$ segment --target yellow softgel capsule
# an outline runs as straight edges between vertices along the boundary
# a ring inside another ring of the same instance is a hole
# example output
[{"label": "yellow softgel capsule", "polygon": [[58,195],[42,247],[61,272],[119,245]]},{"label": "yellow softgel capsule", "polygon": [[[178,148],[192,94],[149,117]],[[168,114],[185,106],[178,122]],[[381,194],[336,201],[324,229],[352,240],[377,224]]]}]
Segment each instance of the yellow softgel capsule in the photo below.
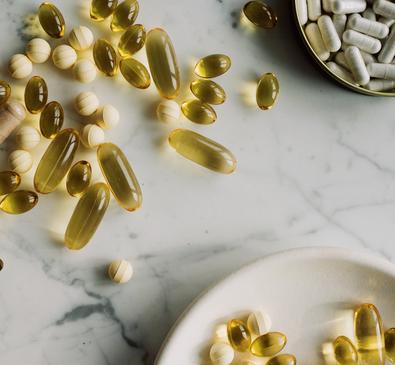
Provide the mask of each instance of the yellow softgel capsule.
[{"label": "yellow softgel capsule", "polygon": [[272,8],[266,4],[261,1],[250,1],[246,3],[243,9],[243,12],[247,19],[256,26],[261,28],[268,29],[274,28],[276,26],[278,19],[276,14]]},{"label": "yellow softgel capsule", "polygon": [[102,143],[97,150],[97,156],[100,167],[103,174],[114,196],[123,208],[129,211],[133,211],[141,207],[142,201],[142,192],[139,184],[130,164],[121,149],[112,143]]},{"label": "yellow softgel capsule", "polygon": [[253,342],[250,347],[250,352],[255,356],[261,357],[272,356],[276,355],[285,347],[287,340],[286,336],[279,332],[270,332],[260,336],[256,338]]},{"label": "yellow softgel capsule", "polygon": [[235,157],[227,148],[212,140],[195,132],[184,129],[177,129],[172,131],[169,137],[169,144],[180,154],[186,158],[206,168],[219,173],[228,174],[232,173],[236,168],[237,162]]},{"label": "yellow softgel capsule", "polygon": [[267,365],[296,365],[296,358],[294,355],[288,354],[280,354],[270,359],[266,364]]},{"label": "yellow softgel capsule", "polygon": [[217,117],[215,110],[208,104],[196,99],[197,100],[190,100],[185,102],[181,105],[181,109],[184,115],[190,120],[195,123],[200,124],[211,124],[216,121]]},{"label": "yellow softgel capsule", "polygon": [[393,363],[395,363],[395,328],[389,328],[385,333],[385,349],[387,358]]},{"label": "yellow softgel capsule", "polygon": [[34,178],[34,182],[35,190],[40,193],[45,194],[53,192],[64,178],[72,165],[74,157],[79,145],[79,136],[77,131],[73,129],[65,129],[57,134],[56,136],[48,147],[41,160],[37,168]]},{"label": "yellow softgel capsule", "polygon": [[227,72],[231,66],[231,59],[227,55],[221,54],[213,54],[200,59],[197,63],[194,70],[196,75],[203,78],[212,78],[217,77]]},{"label": "yellow softgel capsule", "polygon": [[276,102],[279,94],[280,88],[278,80],[276,76],[272,73],[265,73],[260,79],[258,83],[256,94],[256,102],[260,109],[264,110],[268,110],[272,108]]},{"label": "yellow softgel capsule", "polygon": [[152,78],[161,96],[168,99],[173,99],[178,96],[180,89],[180,73],[176,53],[169,35],[162,29],[157,28],[148,32],[146,40],[146,51]]},{"label": "yellow softgel capsule", "polygon": [[65,23],[64,18],[62,14],[58,8],[54,4],[47,2],[45,2],[40,5],[39,10],[39,20],[42,27],[47,34],[53,38],[62,38],[65,33]]},{"label": "yellow softgel capsule", "polygon": [[108,17],[113,14],[114,11],[118,4],[118,0],[92,0],[90,10],[90,16],[93,20],[98,21],[102,21]]},{"label": "yellow softgel capsule", "polygon": [[199,79],[191,82],[190,87],[192,93],[200,100],[205,103],[215,105],[219,105],[224,103],[226,99],[226,94],[223,88],[218,84],[211,80]]},{"label": "yellow softgel capsule", "polygon": [[9,100],[11,93],[11,88],[9,84],[6,81],[0,80],[0,106],[4,104]]},{"label": "yellow softgel capsule", "polygon": [[93,54],[95,63],[98,69],[106,75],[109,76],[114,76],[117,72],[118,67],[117,60],[117,54],[113,46],[109,42],[104,39],[99,39],[94,43]]},{"label": "yellow softgel capsule", "polygon": [[117,31],[122,31],[126,29],[134,23],[138,15],[139,11],[139,4],[137,0],[126,0],[119,4],[116,8],[113,14],[112,22],[110,26],[112,31],[119,32]]},{"label": "yellow softgel capsule", "polygon": [[33,76],[28,82],[26,86],[24,96],[25,100],[25,104],[28,111],[33,114],[37,114],[41,112],[44,108],[47,102],[48,98],[48,88],[46,83],[44,79],[38,76]]},{"label": "yellow softgel capsule", "polygon": [[340,336],[336,338],[333,344],[334,353],[336,361],[340,365],[358,365],[358,353],[355,347],[349,338],[344,336]]},{"label": "yellow softgel capsule", "polygon": [[60,103],[56,101],[52,101],[46,105],[40,116],[40,130],[43,136],[50,139],[54,138],[61,129],[63,125],[64,119],[64,112],[63,108]]},{"label": "yellow softgel capsule", "polygon": [[68,193],[72,196],[76,197],[80,197],[88,188],[90,184],[92,176],[92,169],[90,163],[84,160],[83,160],[74,164],[70,170],[67,177],[66,185]]},{"label": "yellow softgel capsule", "polygon": [[80,250],[89,242],[100,224],[109,204],[110,198],[110,193],[106,184],[102,183],[96,183],[90,187],[80,199],[76,207],[68,224],[65,234],[65,243],[68,248],[72,250]]},{"label": "yellow softgel capsule", "polygon": [[0,172],[0,196],[3,195],[8,194],[16,190],[19,186],[21,182],[21,178],[19,174],[17,172],[13,171],[4,171]]},{"label": "yellow softgel capsule", "polygon": [[358,358],[359,360],[358,365],[383,365],[386,363],[385,358],[385,352],[383,347],[382,349],[372,350],[358,350]]},{"label": "yellow softgel capsule", "polygon": [[118,50],[121,56],[124,57],[132,56],[134,54],[144,47],[146,39],[146,31],[144,26],[140,24],[136,24],[128,28],[121,37],[118,46]]},{"label": "yellow softgel capsule", "polygon": [[148,71],[144,65],[140,62],[135,59],[131,58],[121,59],[120,66],[120,70],[124,78],[133,86],[140,89],[145,89],[149,87],[151,83],[151,79]]},{"label": "yellow softgel capsule", "polygon": [[228,322],[227,327],[227,333],[230,345],[236,350],[240,352],[244,352],[248,350],[251,344],[251,335],[246,325],[242,321],[235,319],[233,319]]},{"label": "yellow softgel capsule", "polygon": [[19,190],[9,193],[11,194],[6,195],[4,199],[0,203],[0,210],[6,213],[11,214],[21,214],[25,213],[29,211],[35,207],[38,201],[38,195],[34,192],[29,191],[25,190]]}]

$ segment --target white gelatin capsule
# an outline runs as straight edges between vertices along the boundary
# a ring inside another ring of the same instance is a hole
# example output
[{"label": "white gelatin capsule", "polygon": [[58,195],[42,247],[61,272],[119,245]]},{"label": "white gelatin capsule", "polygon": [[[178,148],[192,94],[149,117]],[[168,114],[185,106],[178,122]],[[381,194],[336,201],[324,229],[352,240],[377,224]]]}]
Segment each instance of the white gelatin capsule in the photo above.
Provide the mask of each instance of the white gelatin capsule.
[{"label": "white gelatin capsule", "polygon": [[305,31],[307,37],[313,50],[322,61],[326,61],[329,58],[330,54],[328,50],[326,48],[319,29],[317,24],[315,23],[311,23],[306,26]]},{"label": "white gelatin capsule", "polygon": [[331,18],[327,15],[323,15],[318,19],[317,23],[323,40],[326,48],[330,52],[334,52],[338,51],[341,47],[341,41]]},{"label": "white gelatin capsule", "polygon": [[381,48],[381,43],[379,40],[367,35],[363,34],[351,29],[349,29],[344,32],[343,37],[343,41],[353,46],[357,47],[361,50],[371,54],[375,54],[379,52]]},{"label": "white gelatin capsule", "polygon": [[40,38],[37,38],[33,39],[27,44],[26,49],[26,53],[30,60],[34,63],[43,63],[47,61],[51,53],[51,48],[49,44],[46,40]]},{"label": "white gelatin capsule", "polygon": [[228,344],[219,342],[214,344],[213,344],[210,350],[210,358],[212,363],[216,365],[230,365],[234,358],[234,351],[232,347]]},{"label": "white gelatin capsule", "polygon": [[31,169],[33,164],[33,160],[32,156],[29,152],[22,150],[16,150],[12,152],[11,152],[9,156],[9,164],[12,170],[20,174],[22,174],[26,173]]},{"label": "white gelatin capsule", "polygon": [[393,60],[395,56],[395,26],[393,26],[390,35],[385,42],[381,51],[378,57],[378,60],[382,63],[391,63]]},{"label": "white gelatin capsule", "polygon": [[342,79],[353,84],[356,84],[352,75],[348,70],[334,62],[327,62],[326,64],[329,69],[336,75]]},{"label": "white gelatin capsule", "polygon": [[308,19],[307,0],[296,0],[296,6],[299,22],[301,25],[305,25],[307,23]]},{"label": "white gelatin capsule", "polygon": [[370,75],[371,76],[377,78],[389,80],[395,80],[395,65],[391,64],[377,63],[372,63],[367,66],[367,68]]},{"label": "white gelatin capsule", "polygon": [[375,80],[371,80],[366,86],[366,88],[372,91],[386,91],[390,90],[395,89],[395,80],[373,79]]},{"label": "white gelatin capsule", "polygon": [[366,85],[370,80],[370,76],[361,54],[358,48],[354,46],[351,46],[346,49],[345,54],[346,59],[352,73],[355,82],[361,85]]},{"label": "white gelatin capsule", "polygon": [[375,21],[377,20],[376,15],[373,10],[372,8],[368,8],[363,12],[362,16],[366,19],[370,19],[369,20]]},{"label": "white gelatin capsule", "polygon": [[347,16],[344,14],[333,14],[332,19],[333,22],[336,30],[338,34],[341,39],[345,29],[347,21]]},{"label": "white gelatin capsule", "polygon": [[336,14],[347,14],[358,13],[362,12],[366,10],[367,4],[365,0],[334,0],[332,4],[332,11]]},{"label": "white gelatin capsule", "polygon": [[367,64],[371,63],[376,62],[376,58],[371,54],[367,53],[363,51],[360,51],[360,52],[365,63],[366,64]]},{"label": "white gelatin capsule", "polygon": [[379,22],[384,24],[388,26],[389,28],[395,23],[395,19],[392,19],[381,16],[378,20]]},{"label": "white gelatin capsule", "polygon": [[386,37],[389,33],[389,27],[382,23],[375,21],[370,20],[362,17],[358,14],[354,14],[349,17],[348,24],[349,28],[354,30],[376,38],[382,39]]},{"label": "white gelatin capsule", "polygon": [[321,6],[321,0],[307,0],[308,16],[308,17],[311,21],[315,21],[320,17],[322,13]]},{"label": "white gelatin capsule", "polygon": [[339,65],[348,70],[350,69],[350,68],[345,57],[345,53],[343,52],[338,52],[335,57],[335,62]]},{"label": "white gelatin capsule", "polygon": [[332,1],[334,0],[322,0],[322,7],[324,10],[324,11],[328,13],[332,13]]},{"label": "white gelatin capsule", "polygon": [[384,17],[392,19],[395,19],[395,3],[392,2],[387,0],[376,0],[373,5],[373,9],[375,13]]}]

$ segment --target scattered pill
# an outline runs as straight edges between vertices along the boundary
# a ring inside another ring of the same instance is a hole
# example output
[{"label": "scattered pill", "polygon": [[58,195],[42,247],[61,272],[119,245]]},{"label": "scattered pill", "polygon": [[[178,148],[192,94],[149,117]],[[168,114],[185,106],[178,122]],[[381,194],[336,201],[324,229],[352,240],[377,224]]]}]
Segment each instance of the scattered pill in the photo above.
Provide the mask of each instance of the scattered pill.
[{"label": "scattered pill", "polygon": [[93,33],[92,32],[88,27],[84,26],[79,26],[74,28],[72,28],[74,29],[70,32],[68,40],[70,45],[77,51],[80,51],[88,49],[93,43],[94,39]]},{"label": "scattered pill", "polygon": [[39,38],[35,38],[30,41],[27,45],[26,49],[26,53],[28,57],[33,63],[37,63],[38,64],[46,62],[49,58],[51,53],[51,47],[47,41],[43,39]]},{"label": "scattered pill", "polygon": [[254,0],[247,2],[243,8],[243,12],[247,19],[253,24],[258,27],[266,29],[270,29],[275,27],[277,23],[278,19],[276,14],[274,10],[269,6],[261,1]]},{"label": "scattered pill", "polygon": [[256,311],[251,313],[248,317],[247,322],[247,326],[249,330],[252,335],[259,336],[264,334],[270,331],[272,324],[271,318],[264,312],[260,311]]},{"label": "scattered pill", "polygon": [[185,117],[191,121],[198,124],[211,124],[216,121],[217,117],[215,110],[208,104],[204,103],[197,99],[193,99],[195,100],[191,100],[184,102],[181,106],[181,110]]},{"label": "scattered pill", "polygon": [[138,15],[139,11],[139,4],[137,0],[125,0],[118,5],[114,11],[111,24],[111,30],[116,32],[125,30],[134,23]]},{"label": "scattered pill", "polygon": [[339,336],[341,337],[337,337],[333,344],[334,353],[336,361],[340,365],[358,365],[358,353],[355,347],[349,338],[343,336]]},{"label": "scattered pill", "polygon": [[108,275],[112,281],[119,284],[123,284],[129,282],[133,275],[133,268],[130,262],[129,262],[125,260],[116,260],[111,263],[108,268]]},{"label": "scattered pill", "polygon": [[76,52],[71,46],[65,45],[60,45],[55,48],[53,52],[52,57],[53,62],[56,67],[62,70],[65,70],[70,68],[75,64],[77,60],[77,56]]},{"label": "scattered pill", "polygon": [[12,192],[16,190],[19,186],[21,182],[21,177],[17,172],[13,171],[3,171],[1,172],[0,173],[0,196],[11,193]]},{"label": "scattered pill", "polygon": [[221,324],[215,327],[214,340],[215,342],[219,342],[228,343],[228,337],[227,328],[227,324]]},{"label": "scattered pill", "polygon": [[94,148],[104,142],[105,136],[103,129],[98,126],[94,124],[88,124],[83,127],[83,129],[81,133],[81,139],[85,147],[90,148]]},{"label": "scattered pill", "polygon": [[64,119],[64,112],[61,104],[56,101],[52,101],[46,105],[40,116],[40,131],[44,137],[50,139],[54,138],[61,129],[63,125]]},{"label": "scattered pill", "polygon": [[391,328],[385,331],[385,349],[387,358],[393,363],[395,363],[395,328]]},{"label": "scattered pill", "polygon": [[17,145],[20,149],[25,150],[30,150],[34,148],[39,144],[41,139],[41,135],[39,131],[34,127],[30,126],[23,126],[18,129],[15,136]]},{"label": "scattered pill", "polygon": [[254,356],[263,357],[272,356],[276,355],[285,347],[287,340],[286,336],[279,332],[270,332],[256,338],[253,342],[250,347],[250,351]]},{"label": "scattered pill", "polygon": [[258,82],[256,94],[256,101],[259,108],[263,110],[268,110],[272,108],[275,104],[277,100],[279,93],[280,89],[279,82],[276,76],[272,73],[267,73],[262,76]]},{"label": "scattered pill", "polygon": [[101,128],[106,129],[111,129],[115,128],[118,124],[120,119],[120,115],[118,110],[113,106],[109,104],[102,106],[97,112],[96,118],[96,122]]},{"label": "scattered pill", "polygon": [[14,150],[14,151],[10,153],[9,158],[8,158],[11,169],[19,174],[24,174],[28,172],[32,167],[33,163],[33,159],[31,154],[29,152],[22,150]]},{"label": "scattered pill", "polygon": [[146,38],[146,31],[143,25],[137,24],[129,27],[122,35],[118,44],[118,51],[122,57],[128,57],[133,55],[143,48],[145,44]]},{"label": "scattered pill", "polygon": [[75,107],[77,112],[82,116],[90,116],[94,114],[98,109],[100,103],[98,97],[92,92],[82,92],[76,97],[75,102]]},{"label": "scattered pill", "polygon": [[89,83],[95,80],[97,75],[97,69],[95,65],[91,60],[87,59],[82,59],[78,61],[77,62],[74,67],[74,74],[76,79],[80,82],[85,83]]},{"label": "scattered pill", "polygon": [[45,2],[40,5],[39,10],[39,20],[41,25],[46,33],[53,38],[63,38],[65,31],[65,23],[64,18],[62,14],[58,8],[51,3]]},{"label": "scattered pill", "polygon": [[123,76],[128,83],[133,86],[140,89],[145,89],[149,87],[151,83],[151,79],[148,71],[146,67],[142,63],[135,59],[130,57],[131,58],[125,58],[121,60],[120,65],[120,70]]},{"label": "scattered pill", "polygon": [[306,26],[305,31],[306,35],[309,41],[311,46],[316,54],[322,61],[326,61],[329,58],[330,54],[328,50],[326,48],[319,29],[317,24],[315,23],[310,23]]},{"label": "scattered pill", "polygon": [[212,363],[216,365],[227,365],[231,364],[235,356],[234,351],[230,345],[225,343],[218,342],[218,343],[213,344],[210,349],[210,358]]},{"label": "scattered pill", "polygon": [[315,21],[322,15],[321,2],[320,0],[307,0],[308,14],[308,16],[311,21]]},{"label": "scattered pill", "polygon": [[227,330],[229,342],[232,347],[236,350],[240,352],[244,352],[248,350],[251,344],[251,335],[249,330],[247,326],[241,321],[236,319],[233,319],[228,322],[227,326]]},{"label": "scattered pill", "polygon": [[367,85],[370,80],[370,76],[361,54],[358,48],[353,46],[346,48],[345,55],[346,61],[349,66],[354,79],[357,84],[363,85]]},{"label": "scattered pill", "polygon": [[19,190],[9,193],[0,203],[0,210],[8,214],[13,214],[17,215],[26,213],[32,209],[37,205],[38,201],[38,196],[35,192],[24,190]]},{"label": "scattered pill", "polygon": [[226,94],[223,88],[218,84],[211,80],[201,79],[191,81],[190,88],[193,94],[200,100],[205,103],[216,105],[223,104],[226,99]]},{"label": "scattered pill", "polygon": [[5,104],[0,107],[0,144],[3,143],[16,127],[25,119],[26,115],[26,111],[24,106],[18,102],[11,100]]},{"label": "scattered pill", "polygon": [[112,15],[114,11],[118,4],[118,0],[92,0],[90,10],[90,16],[93,20],[98,21],[102,21]]},{"label": "scattered pill", "polygon": [[9,84],[6,81],[0,80],[0,107],[6,103],[9,99],[11,95],[11,88]]},{"label": "scattered pill", "polygon": [[177,121],[180,117],[181,113],[181,110],[179,104],[173,100],[162,100],[164,101],[160,102],[157,108],[157,116],[160,121],[168,123]]},{"label": "scattered pill", "polygon": [[24,98],[26,107],[29,112],[33,114],[37,114],[41,112],[44,108],[47,102],[48,98],[48,88],[46,83],[44,79],[38,76],[33,76],[28,82],[26,86],[25,91]]},{"label": "scattered pill", "polygon": [[70,195],[76,197],[80,197],[88,188],[90,184],[92,176],[92,169],[90,163],[84,160],[79,161],[72,166],[67,176],[66,185],[67,190]]},{"label": "scattered pill", "polygon": [[27,77],[31,74],[33,70],[33,66],[32,63],[28,57],[22,54],[17,54],[13,56],[12,56],[9,63],[9,70],[12,77],[16,79],[22,79]]},{"label": "scattered pill", "polygon": [[203,78],[212,78],[217,77],[225,73],[230,69],[231,65],[231,58],[223,54],[213,54],[200,59],[197,63],[194,70],[196,75]]},{"label": "scattered pill", "polygon": [[326,48],[330,52],[334,52],[338,51],[341,47],[341,40],[338,35],[336,29],[330,16],[324,15],[318,19],[317,24],[321,34],[324,43]]},{"label": "scattered pill", "polygon": [[288,354],[280,354],[270,359],[266,364],[267,365],[296,365],[296,359],[294,355]]},{"label": "scattered pill", "polygon": [[361,50],[371,54],[375,54],[379,52],[381,48],[381,42],[377,39],[372,37],[355,31],[351,29],[347,29],[343,34],[343,38],[344,42],[357,47]]},{"label": "scattered pill", "polygon": [[93,52],[94,60],[96,65],[98,69],[106,75],[112,77],[117,73],[118,67],[117,54],[113,46],[106,40],[102,38],[97,40],[94,45]]}]

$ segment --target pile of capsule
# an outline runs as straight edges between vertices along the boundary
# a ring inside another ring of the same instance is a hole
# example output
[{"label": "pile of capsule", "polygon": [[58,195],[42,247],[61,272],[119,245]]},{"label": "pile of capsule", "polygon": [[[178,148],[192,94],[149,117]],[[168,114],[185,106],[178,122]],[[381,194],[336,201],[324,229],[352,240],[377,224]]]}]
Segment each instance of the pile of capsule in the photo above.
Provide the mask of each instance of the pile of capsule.
[{"label": "pile of capsule", "polygon": [[296,0],[299,23],[304,27],[305,34],[312,48],[320,60],[326,63],[327,67],[338,77],[352,84],[361,86],[372,91],[395,91],[395,3],[387,0]]}]

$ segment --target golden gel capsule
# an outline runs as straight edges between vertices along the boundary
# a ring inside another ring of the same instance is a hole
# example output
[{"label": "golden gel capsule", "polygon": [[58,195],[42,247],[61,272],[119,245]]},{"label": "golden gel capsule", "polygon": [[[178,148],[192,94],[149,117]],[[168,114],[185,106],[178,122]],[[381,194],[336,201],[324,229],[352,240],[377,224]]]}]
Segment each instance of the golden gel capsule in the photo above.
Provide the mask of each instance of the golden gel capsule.
[{"label": "golden gel capsule", "polygon": [[267,365],[296,365],[296,359],[294,355],[288,354],[280,354],[270,359],[266,364]]},{"label": "golden gel capsule", "polygon": [[89,186],[91,181],[92,173],[92,169],[90,163],[86,161],[82,160],[74,164],[70,170],[67,177],[66,185],[68,193],[72,196],[77,197],[81,196],[85,192]]},{"label": "golden gel capsule", "polygon": [[180,75],[178,63],[175,51],[171,39],[163,29],[157,28],[148,32],[146,40],[146,52],[152,77],[157,88],[161,96],[168,99],[173,99],[178,96],[180,88]]},{"label": "golden gel capsule", "polygon": [[227,331],[229,342],[234,349],[240,352],[244,352],[248,350],[251,344],[251,335],[246,325],[240,320],[233,319],[228,322],[227,327]]},{"label": "golden gel capsule", "polygon": [[224,103],[226,99],[226,94],[223,88],[215,82],[211,80],[198,79],[191,82],[190,87],[192,93],[199,99],[203,102],[214,105],[219,105]]},{"label": "golden gel capsule", "polygon": [[385,333],[385,349],[387,358],[393,363],[395,363],[395,328],[389,328]]},{"label": "golden gel capsule", "polygon": [[102,21],[111,15],[112,15],[114,11],[118,4],[118,0],[92,0],[91,5],[90,12],[90,16],[93,20],[98,21]]},{"label": "golden gel capsule", "polygon": [[73,129],[65,129],[57,134],[56,136],[48,147],[41,160],[37,168],[34,178],[34,184],[36,191],[43,194],[47,194],[53,192],[64,178],[72,165],[74,157],[79,145],[79,137],[78,132]]},{"label": "golden gel capsule", "polygon": [[278,80],[276,76],[272,73],[265,73],[261,78],[258,83],[256,95],[256,101],[259,108],[263,110],[267,110],[271,109],[274,105],[276,101],[279,94],[280,89]]},{"label": "golden gel capsule", "polygon": [[195,67],[195,74],[200,77],[205,78],[212,78],[217,77],[227,72],[231,66],[231,60],[228,56],[221,54],[213,54],[200,59],[197,63]]},{"label": "golden gel capsule", "polygon": [[53,38],[62,38],[65,33],[65,23],[64,18],[62,14],[58,8],[51,3],[45,2],[40,5],[39,10],[39,20],[42,27],[47,34]]},{"label": "golden gel capsule", "polygon": [[126,57],[131,56],[139,51],[145,45],[146,37],[146,31],[143,25],[139,24],[135,24],[128,28],[121,37],[118,46],[118,50],[121,56],[122,57]]},{"label": "golden gel capsule", "polygon": [[344,336],[340,336],[336,338],[333,344],[334,353],[336,361],[340,365],[358,365],[358,354],[356,349],[350,339]]},{"label": "golden gel capsule", "polygon": [[25,94],[24,96],[25,100],[25,104],[28,111],[33,114],[37,114],[41,112],[44,108],[47,102],[48,98],[48,90],[47,85],[44,79],[38,76],[33,76],[28,82],[25,89]]},{"label": "golden gel capsule", "polygon": [[25,213],[29,211],[35,207],[38,201],[38,195],[34,192],[23,190],[19,190],[11,193],[6,196],[0,203],[0,210],[6,213],[11,214],[21,214]]},{"label": "golden gel capsule", "polygon": [[113,46],[109,42],[104,39],[99,39],[94,43],[93,54],[95,63],[98,69],[106,75],[109,76],[114,76],[117,72],[118,67],[117,60],[117,54]]},{"label": "golden gel capsule", "polygon": [[269,356],[273,356],[277,354],[285,347],[287,340],[286,336],[279,332],[270,332],[256,338],[253,342],[250,347],[250,351],[254,356],[263,357]]},{"label": "golden gel capsule", "polygon": [[104,215],[108,207],[110,199],[110,193],[106,184],[102,183],[93,184],[80,199],[75,209],[67,227],[65,235],[65,243],[68,248],[72,250],[80,250],[88,243],[96,231],[101,222]]},{"label": "golden gel capsule", "polygon": [[0,81],[0,106],[4,104],[9,100],[11,93],[11,88],[9,84],[8,83],[4,81]]},{"label": "golden gel capsule", "polygon": [[120,66],[120,70],[124,78],[133,86],[140,89],[145,89],[149,87],[151,83],[151,79],[148,71],[144,65],[140,62],[135,59],[131,58],[121,59]]},{"label": "golden gel capsule", "polygon": [[270,29],[275,27],[277,23],[278,19],[276,14],[272,8],[266,4],[260,1],[250,1],[243,7],[243,12],[247,19],[256,26],[261,28]]},{"label": "golden gel capsule", "polygon": [[1,172],[0,173],[0,196],[3,195],[8,194],[16,190],[20,184],[21,182],[21,178],[19,174],[14,171],[3,171]]},{"label": "golden gel capsule", "polygon": [[169,137],[169,144],[180,154],[186,158],[204,167],[219,173],[228,174],[232,173],[236,168],[236,159],[232,153],[228,149],[214,141],[195,132],[184,129],[177,129],[172,131]]},{"label": "golden gel capsule", "polygon": [[61,104],[56,101],[52,101],[46,105],[40,116],[40,129],[43,136],[50,139],[54,138],[61,129],[63,125],[64,119],[64,112]]},{"label": "golden gel capsule", "polygon": [[125,30],[134,23],[138,15],[139,11],[139,4],[137,0],[125,0],[117,6],[113,14],[112,22],[110,26],[112,31],[118,32],[119,31]]},{"label": "golden gel capsule", "polygon": [[385,353],[384,349],[380,349],[376,350],[359,350],[358,353],[358,361],[359,359],[358,365],[384,365],[385,363]]},{"label": "golden gel capsule", "polygon": [[187,101],[182,104],[181,109],[184,115],[190,120],[195,123],[200,124],[211,124],[215,122],[217,118],[216,112],[210,105],[199,100],[195,99],[196,100],[191,100]]},{"label": "golden gel capsule", "polygon": [[100,167],[103,174],[114,196],[123,208],[129,211],[133,211],[141,207],[142,201],[142,192],[137,179],[124,153],[115,145],[111,143],[102,143],[97,150],[97,156]]}]

